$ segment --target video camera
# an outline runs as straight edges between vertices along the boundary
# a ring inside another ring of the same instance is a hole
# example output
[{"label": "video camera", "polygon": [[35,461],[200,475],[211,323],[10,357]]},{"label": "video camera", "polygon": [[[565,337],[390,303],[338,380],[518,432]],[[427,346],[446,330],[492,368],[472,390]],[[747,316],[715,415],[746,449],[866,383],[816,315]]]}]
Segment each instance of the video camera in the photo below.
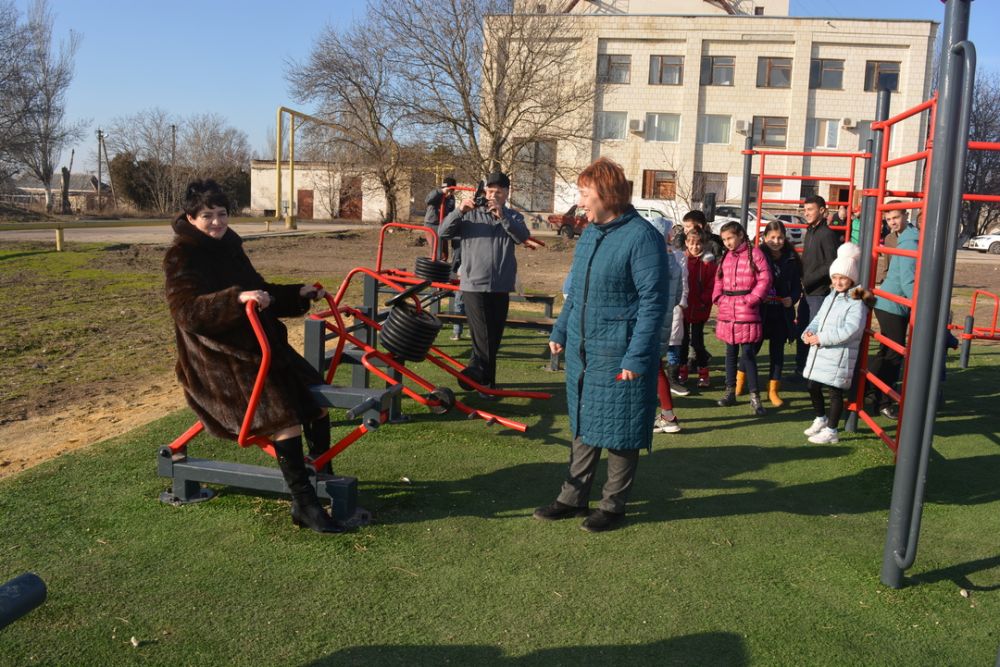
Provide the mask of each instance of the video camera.
[{"label": "video camera", "polygon": [[484,208],[488,206],[488,202],[485,193],[485,182],[481,179],[474,194],[473,200],[475,208]]}]

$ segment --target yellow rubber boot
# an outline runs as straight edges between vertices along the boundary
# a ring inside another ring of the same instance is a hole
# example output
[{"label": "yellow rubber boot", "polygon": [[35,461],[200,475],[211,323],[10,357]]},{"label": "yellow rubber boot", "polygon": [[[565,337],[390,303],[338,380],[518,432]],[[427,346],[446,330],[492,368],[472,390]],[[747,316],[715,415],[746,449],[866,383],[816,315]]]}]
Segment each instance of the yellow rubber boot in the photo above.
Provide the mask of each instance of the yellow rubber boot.
[{"label": "yellow rubber boot", "polygon": [[771,404],[776,407],[780,407],[784,404],[784,400],[779,396],[780,386],[780,380],[770,380],[769,383],[768,397]]},{"label": "yellow rubber boot", "polygon": [[741,371],[737,371],[736,380],[735,395],[743,395],[746,391],[746,376],[745,372]]}]

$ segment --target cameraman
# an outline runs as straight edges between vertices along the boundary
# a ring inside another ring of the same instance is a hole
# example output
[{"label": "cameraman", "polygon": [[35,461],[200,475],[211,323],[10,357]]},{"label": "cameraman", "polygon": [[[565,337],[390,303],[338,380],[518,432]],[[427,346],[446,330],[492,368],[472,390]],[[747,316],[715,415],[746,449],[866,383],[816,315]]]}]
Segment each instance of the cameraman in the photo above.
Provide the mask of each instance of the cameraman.
[{"label": "cameraman", "polygon": [[509,194],[510,180],[506,174],[498,171],[487,176],[484,194],[463,200],[456,210],[449,214],[440,225],[439,234],[442,239],[459,239],[462,260],[460,286],[472,342],[471,358],[463,374],[485,387],[496,387],[496,358],[505,327],[509,305],[509,293],[515,289],[517,265],[514,250],[514,244],[524,244],[528,247],[534,247],[521,214],[505,206]]}]

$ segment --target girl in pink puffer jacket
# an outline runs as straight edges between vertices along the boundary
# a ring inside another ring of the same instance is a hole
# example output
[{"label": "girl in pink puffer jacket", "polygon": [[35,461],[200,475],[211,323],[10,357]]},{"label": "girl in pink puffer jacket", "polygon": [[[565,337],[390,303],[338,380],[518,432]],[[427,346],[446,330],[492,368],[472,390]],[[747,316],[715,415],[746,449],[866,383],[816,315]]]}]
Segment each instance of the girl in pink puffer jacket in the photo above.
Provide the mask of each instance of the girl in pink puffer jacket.
[{"label": "girl in pink puffer jacket", "polygon": [[713,292],[713,303],[717,306],[716,323],[716,336],[726,344],[726,387],[724,395],[717,403],[721,406],[735,405],[737,360],[744,369],[753,413],[758,416],[765,414],[759,396],[755,346],[764,337],[760,307],[770,288],[772,277],[765,257],[759,248],[748,243],[744,229],[739,222],[729,222],[722,226],[721,235],[726,251],[719,265]]}]

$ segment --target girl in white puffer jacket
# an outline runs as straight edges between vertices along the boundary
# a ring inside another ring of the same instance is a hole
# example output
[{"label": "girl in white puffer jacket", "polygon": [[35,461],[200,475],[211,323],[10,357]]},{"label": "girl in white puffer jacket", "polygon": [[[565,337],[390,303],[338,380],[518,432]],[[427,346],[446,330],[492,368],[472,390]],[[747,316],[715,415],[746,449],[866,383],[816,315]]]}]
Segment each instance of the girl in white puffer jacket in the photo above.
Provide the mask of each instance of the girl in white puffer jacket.
[{"label": "girl in white puffer jacket", "polygon": [[[816,416],[811,426],[804,431],[811,443],[839,443],[837,426],[843,410],[844,393],[851,385],[868,309],[874,304],[874,297],[862,287],[854,287],[858,281],[860,250],[854,243],[844,243],[838,250],[838,255],[831,265],[829,272],[832,282],[832,288],[816,315],[800,337],[810,347],[803,375],[809,381],[808,388]],[[829,408],[824,405],[824,389],[829,393]]]}]

